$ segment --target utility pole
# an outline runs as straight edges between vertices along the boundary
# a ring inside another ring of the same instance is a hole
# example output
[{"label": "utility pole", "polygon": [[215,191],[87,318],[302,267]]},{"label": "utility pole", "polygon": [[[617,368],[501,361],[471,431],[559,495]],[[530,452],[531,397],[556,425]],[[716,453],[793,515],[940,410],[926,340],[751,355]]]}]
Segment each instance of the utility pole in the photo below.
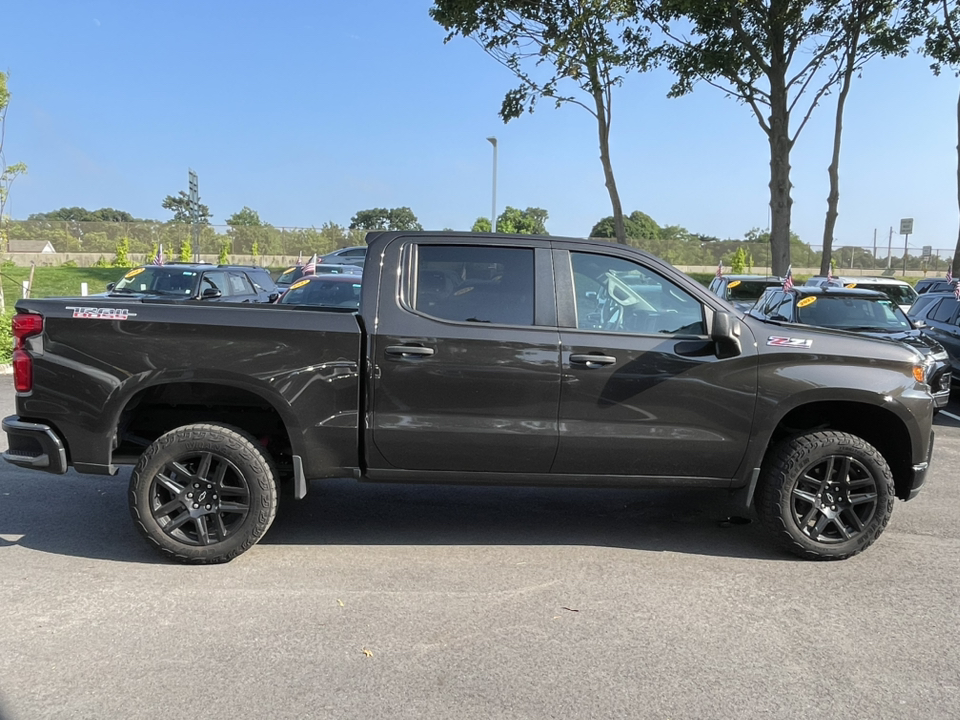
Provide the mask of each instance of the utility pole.
[{"label": "utility pole", "polygon": [[892,265],[892,238],[893,230],[891,225],[889,232],[888,243],[888,249],[887,270],[891,269]]},{"label": "utility pole", "polygon": [[189,206],[191,221],[191,232],[195,261],[200,263],[199,232],[199,227],[200,213],[199,204],[198,181],[197,175],[192,169],[188,169],[189,195]]}]

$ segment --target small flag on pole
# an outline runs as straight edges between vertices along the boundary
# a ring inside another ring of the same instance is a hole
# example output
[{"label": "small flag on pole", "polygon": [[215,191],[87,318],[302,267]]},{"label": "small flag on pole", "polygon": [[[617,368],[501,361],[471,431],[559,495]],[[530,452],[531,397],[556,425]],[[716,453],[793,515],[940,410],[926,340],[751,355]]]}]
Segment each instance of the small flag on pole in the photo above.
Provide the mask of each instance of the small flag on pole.
[{"label": "small flag on pole", "polygon": [[300,250],[298,256],[298,258],[295,265],[300,266],[303,264],[302,255],[302,250]]},{"label": "small flag on pole", "polygon": [[783,285],[783,290],[791,290],[794,286],[792,274],[792,265],[789,265],[787,271]]},{"label": "small flag on pole", "polygon": [[831,265],[828,265],[827,280],[828,284],[832,282],[833,281],[832,270],[831,268],[832,262]]},{"label": "small flag on pole", "polygon": [[314,254],[303,268],[303,275],[312,275],[316,274],[317,256],[318,255]]},{"label": "small flag on pole", "polygon": [[718,264],[716,271],[716,276],[717,278],[722,277],[723,273],[722,267],[722,259]]},{"label": "small flag on pole", "polygon": [[953,282],[952,269],[953,268],[948,268],[946,274],[946,281],[949,282]]},{"label": "small flag on pole", "polygon": [[155,265],[164,265],[164,258],[163,254],[162,243],[158,246],[158,250],[154,258],[153,263]]}]

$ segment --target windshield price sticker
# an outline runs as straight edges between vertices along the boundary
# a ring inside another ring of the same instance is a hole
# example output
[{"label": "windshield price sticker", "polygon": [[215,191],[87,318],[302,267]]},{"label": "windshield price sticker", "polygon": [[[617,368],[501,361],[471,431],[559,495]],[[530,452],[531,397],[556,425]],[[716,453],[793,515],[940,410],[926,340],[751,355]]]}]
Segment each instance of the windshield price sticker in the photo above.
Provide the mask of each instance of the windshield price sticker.
[{"label": "windshield price sticker", "polygon": [[734,280],[736,281],[733,281],[728,284],[728,288],[732,288],[736,287],[741,284],[742,281],[738,280]]},{"label": "windshield price sticker", "polygon": [[289,290],[293,290],[304,286],[308,284],[309,284],[309,280],[302,280],[290,286]]},{"label": "windshield price sticker", "polygon": [[797,348],[810,348],[812,345],[812,339],[786,337],[784,336],[769,336],[766,344],[769,346],[790,347]]},{"label": "windshield price sticker", "polygon": [[125,275],[124,274],[124,278],[131,278],[143,272],[144,272],[145,268],[135,268],[137,269],[132,270]]},{"label": "windshield price sticker", "polygon": [[130,312],[126,309],[120,308],[105,308],[72,306],[65,306],[65,309],[74,311],[72,317],[86,319],[123,320],[136,316],[136,313]]},{"label": "windshield price sticker", "polygon": [[856,288],[858,284],[854,283],[850,283],[843,286],[846,288]]},{"label": "windshield price sticker", "polygon": [[812,296],[804,298],[797,302],[797,307],[800,308],[808,306],[816,302],[816,297]]}]

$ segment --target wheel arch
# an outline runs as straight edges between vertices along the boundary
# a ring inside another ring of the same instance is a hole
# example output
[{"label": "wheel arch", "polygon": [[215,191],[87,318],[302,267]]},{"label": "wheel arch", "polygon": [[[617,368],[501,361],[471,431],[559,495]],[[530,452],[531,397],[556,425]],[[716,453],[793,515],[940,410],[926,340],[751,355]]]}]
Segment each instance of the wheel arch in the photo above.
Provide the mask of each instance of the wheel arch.
[{"label": "wheel arch", "polygon": [[907,425],[897,413],[885,407],[862,402],[845,400],[815,400],[792,408],[780,418],[767,438],[764,462],[772,448],[783,439],[801,432],[831,429],[848,433],[861,438],[876,448],[884,458],[889,466],[894,479],[896,496],[902,499],[909,498],[913,479],[912,475],[914,440]]}]

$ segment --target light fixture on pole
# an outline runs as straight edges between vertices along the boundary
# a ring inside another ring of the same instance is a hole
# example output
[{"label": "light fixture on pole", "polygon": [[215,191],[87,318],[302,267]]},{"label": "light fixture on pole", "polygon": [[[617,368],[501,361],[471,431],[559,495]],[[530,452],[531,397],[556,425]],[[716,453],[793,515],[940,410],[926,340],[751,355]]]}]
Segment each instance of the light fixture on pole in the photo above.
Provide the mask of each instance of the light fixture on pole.
[{"label": "light fixture on pole", "polygon": [[491,232],[496,233],[497,229],[496,206],[497,174],[497,138],[492,136],[485,138],[493,145],[493,168],[492,191],[491,229]]}]

